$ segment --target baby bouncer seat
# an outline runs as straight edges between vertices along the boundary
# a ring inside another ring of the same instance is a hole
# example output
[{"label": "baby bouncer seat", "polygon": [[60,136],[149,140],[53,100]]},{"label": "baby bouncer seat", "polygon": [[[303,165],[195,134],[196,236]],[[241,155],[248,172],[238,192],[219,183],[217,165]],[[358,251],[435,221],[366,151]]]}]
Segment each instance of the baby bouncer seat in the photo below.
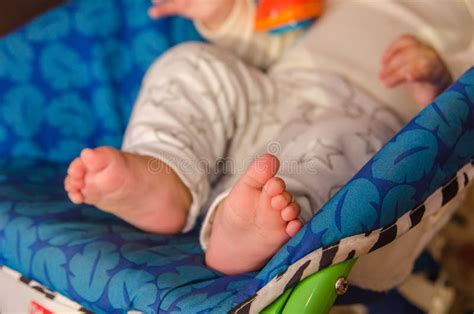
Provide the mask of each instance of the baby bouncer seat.
[{"label": "baby bouncer seat", "polygon": [[346,287],[345,279],[357,257],[388,245],[461,195],[474,176],[474,69],[470,70],[408,124],[370,160],[259,272],[226,277],[205,267],[197,231],[177,236],[161,236],[142,232],[114,217],[89,206],[70,204],[62,187],[68,163],[85,147],[112,145],[118,147],[143,74],[152,61],[167,48],[179,42],[199,38],[188,21],[176,18],[152,22],[146,16],[147,0],[75,0],[51,11],[0,40],[0,260],[2,281],[19,281],[21,286],[7,285],[0,303],[0,311],[26,309],[30,306],[43,311],[115,312],[254,313],[261,311],[290,313],[327,311],[338,293],[342,294]]}]

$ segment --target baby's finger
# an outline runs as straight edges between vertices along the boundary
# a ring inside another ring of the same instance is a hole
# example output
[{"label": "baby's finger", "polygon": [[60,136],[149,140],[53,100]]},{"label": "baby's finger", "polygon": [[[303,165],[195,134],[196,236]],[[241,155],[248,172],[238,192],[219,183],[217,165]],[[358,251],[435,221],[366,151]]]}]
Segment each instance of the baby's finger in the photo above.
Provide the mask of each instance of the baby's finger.
[{"label": "baby's finger", "polygon": [[153,18],[157,18],[166,16],[175,15],[179,14],[179,6],[176,2],[172,1],[164,1],[160,0],[162,1],[152,1],[156,4],[154,6],[150,8],[148,12],[149,16]]},{"label": "baby's finger", "polygon": [[413,53],[410,48],[403,48],[405,49],[399,51],[392,57],[391,58],[388,63],[383,64],[382,69],[380,72],[380,78],[383,79],[390,76],[394,73],[396,72],[402,67],[411,62],[413,57]]},{"label": "baby's finger", "polygon": [[406,65],[402,67],[393,72],[389,75],[381,79],[384,85],[389,88],[395,87],[402,83],[406,82],[411,80],[411,76],[410,65]]},{"label": "baby's finger", "polygon": [[379,75],[381,79],[383,79],[390,76],[395,72],[399,70],[406,62],[403,56],[401,55],[396,55],[391,59],[389,63],[383,65]]},{"label": "baby's finger", "polygon": [[411,46],[412,46],[417,43],[417,39],[411,35],[403,35],[397,39],[389,46],[385,52],[382,57],[382,63],[385,64],[389,63],[392,58],[398,53],[402,50]]},{"label": "baby's finger", "polygon": [[424,81],[437,80],[440,76],[439,69],[435,66],[431,64],[427,59],[419,58],[413,62],[408,74],[407,75],[407,81]]}]

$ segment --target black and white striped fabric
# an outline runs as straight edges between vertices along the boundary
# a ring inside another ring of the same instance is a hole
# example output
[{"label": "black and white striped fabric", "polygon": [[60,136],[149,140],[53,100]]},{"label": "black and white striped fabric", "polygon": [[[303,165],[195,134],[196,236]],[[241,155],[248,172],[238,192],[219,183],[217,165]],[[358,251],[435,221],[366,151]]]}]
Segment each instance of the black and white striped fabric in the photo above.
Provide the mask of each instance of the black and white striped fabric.
[{"label": "black and white striped fabric", "polygon": [[231,312],[240,314],[251,313],[257,313],[270,304],[287,289],[294,287],[303,279],[331,265],[364,255],[379,249],[391,243],[417,225],[425,218],[436,213],[458,196],[467,188],[474,177],[474,161],[471,161],[459,170],[455,176],[447,183],[437,190],[420,205],[403,215],[393,224],[366,234],[360,234],[345,238],[329,246],[321,248],[309,254],[290,266],[287,270],[276,277],[263,287],[251,298],[234,308]]}]

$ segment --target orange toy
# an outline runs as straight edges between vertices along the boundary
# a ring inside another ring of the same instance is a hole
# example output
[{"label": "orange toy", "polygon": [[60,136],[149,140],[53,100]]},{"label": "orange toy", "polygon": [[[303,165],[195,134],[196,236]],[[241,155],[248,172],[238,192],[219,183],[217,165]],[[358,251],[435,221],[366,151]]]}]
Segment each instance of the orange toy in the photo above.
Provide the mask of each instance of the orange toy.
[{"label": "orange toy", "polygon": [[256,31],[269,31],[275,33],[280,33],[290,29],[303,27],[312,23],[312,21],[322,14],[324,7],[323,0],[258,0],[255,27]]}]

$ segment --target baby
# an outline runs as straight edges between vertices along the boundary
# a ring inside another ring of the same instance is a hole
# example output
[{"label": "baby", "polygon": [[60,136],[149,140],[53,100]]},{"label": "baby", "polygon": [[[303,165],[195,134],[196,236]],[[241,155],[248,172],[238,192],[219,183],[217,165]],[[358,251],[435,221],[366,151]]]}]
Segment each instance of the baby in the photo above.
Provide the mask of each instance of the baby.
[{"label": "baby", "polygon": [[[225,49],[206,44],[187,43],[170,50],[151,67],[145,78],[127,129],[121,151],[108,147],[85,149],[70,165],[64,185],[72,202],[92,204],[100,209],[114,214],[142,230],[164,234],[173,234],[190,231],[200,213],[206,215],[201,232],[201,242],[206,252],[206,265],[227,275],[259,270],[288,239],[296,234],[307,220],[401,127],[400,119],[407,120],[419,110],[416,104],[426,105],[451,82],[453,66],[440,56],[452,44],[462,47],[464,38],[441,38],[445,30],[432,27],[435,40],[428,44],[413,36],[401,36],[406,33],[416,34],[421,26],[428,27],[433,20],[448,28],[471,18],[462,1],[453,1],[449,11],[458,15],[454,22],[446,17],[442,2],[421,1],[393,2],[365,1],[328,2],[326,13],[296,44],[292,34],[272,37],[253,32],[254,2],[245,0],[171,0],[159,2],[149,13],[156,17],[172,14],[187,16],[195,20],[201,33]],[[422,10],[425,14],[418,19],[403,19],[396,15],[401,10]],[[268,69],[266,74],[240,60]],[[396,90],[384,89],[380,82],[388,87],[407,86]],[[431,46],[442,42],[437,51]]]}]

